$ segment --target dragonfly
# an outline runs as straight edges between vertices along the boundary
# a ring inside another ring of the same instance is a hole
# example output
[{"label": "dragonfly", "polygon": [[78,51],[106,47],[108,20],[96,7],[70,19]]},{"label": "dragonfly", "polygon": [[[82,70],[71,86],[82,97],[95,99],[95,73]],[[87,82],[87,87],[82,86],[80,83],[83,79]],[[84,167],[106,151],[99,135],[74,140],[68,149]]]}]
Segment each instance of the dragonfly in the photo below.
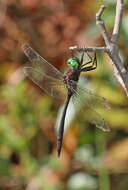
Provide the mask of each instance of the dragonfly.
[{"label": "dragonfly", "polygon": [[[81,91],[88,95],[89,99],[86,103],[88,109],[91,105],[92,100],[94,100],[100,105],[108,109],[110,109],[110,107],[107,101],[104,97],[94,94],[93,91],[89,90],[86,88],[81,88],[78,82],[80,77],[81,73],[86,72],[88,72],[96,69],[97,67],[97,62],[96,53],[94,53],[94,58],[92,58],[90,54],[87,52],[83,52],[80,59],[76,56],[72,55],[66,62],[68,66],[67,72],[63,73],[61,72],[51,64],[42,57],[32,48],[27,44],[23,44],[22,49],[25,54],[28,58],[31,63],[30,66],[28,66],[24,67],[24,74],[43,90],[50,95],[57,98],[61,98],[61,96],[59,91],[63,86],[65,90],[66,88],[66,99],[61,118],[58,131],[57,146],[58,157],[60,156],[62,145],[64,130],[65,118],[67,109],[70,101],[74,96],[78,96],[78,100],[79,98],[78,89],[81,89]],[[101,115],[92,108],[91,108],[91,112],[93,112],[95,116],[94,120],[96,120],[96,127],[97,127],[104,131],[110,131],[110,129],[107,123]],[[86,53],[89,59],[87,62],[84,62],[84,57],[85,53]]]}]

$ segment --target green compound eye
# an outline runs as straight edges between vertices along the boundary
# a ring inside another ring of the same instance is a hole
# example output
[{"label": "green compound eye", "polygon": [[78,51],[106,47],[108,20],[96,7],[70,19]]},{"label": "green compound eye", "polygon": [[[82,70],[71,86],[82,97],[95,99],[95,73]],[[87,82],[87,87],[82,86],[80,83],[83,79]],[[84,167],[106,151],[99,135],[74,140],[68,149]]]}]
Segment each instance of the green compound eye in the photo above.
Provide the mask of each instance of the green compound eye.
[{"label": "green compound eye", "polygon": [[78,63],[75,59],[71,58],[70,57],[67,61],[68,64],[72,67],[78,68],[79,64]]}]

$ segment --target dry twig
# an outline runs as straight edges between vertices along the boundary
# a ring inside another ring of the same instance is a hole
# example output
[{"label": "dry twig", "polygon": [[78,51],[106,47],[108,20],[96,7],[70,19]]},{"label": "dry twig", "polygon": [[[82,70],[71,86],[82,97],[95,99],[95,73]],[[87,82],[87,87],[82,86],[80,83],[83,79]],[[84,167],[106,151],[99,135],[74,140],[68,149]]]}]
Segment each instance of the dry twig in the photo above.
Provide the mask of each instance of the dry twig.
[{"label": "dry twig", "polygon": [[128,97],[128,74],[119,55],[118,48],[118,38],[121,24],[122,18],[123,9],[124,5],[123,0],[117,0],[115,22],[111,39],[109,38],[104,22],[101,18],[102,14],[106,7],[103,4],[101,7],[99,11],[96,15],[96,23],[99,28],[102,35],[104,39],[106,46],[107,47],[87,47],[85,46],[81,47],[75,46],[68,48],[73,51],[76,50],[80,52],[84,51],[93,52],[103,52],[107,53],[111,60],[114,68],[114,73],[116,77],[121,84],[125,90]]}]

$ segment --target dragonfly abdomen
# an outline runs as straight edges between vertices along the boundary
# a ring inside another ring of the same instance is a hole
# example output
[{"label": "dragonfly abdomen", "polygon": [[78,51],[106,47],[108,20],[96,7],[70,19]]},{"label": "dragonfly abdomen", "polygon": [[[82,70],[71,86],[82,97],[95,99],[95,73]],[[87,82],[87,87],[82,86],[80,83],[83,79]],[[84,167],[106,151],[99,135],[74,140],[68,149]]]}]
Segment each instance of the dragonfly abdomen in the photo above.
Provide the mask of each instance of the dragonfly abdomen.
[{"label": "dragonfly abdomen", "polygon": [[72,95],[72,94],[69,90],[68,94],[67,99],[65,103],[64,109],[62,115],[62,119],[61,119],[58,133],[57,146],[58,154],[58,158],[60,156],[62,144],[64,130],[64,126],[66,113],[69,102]]}]

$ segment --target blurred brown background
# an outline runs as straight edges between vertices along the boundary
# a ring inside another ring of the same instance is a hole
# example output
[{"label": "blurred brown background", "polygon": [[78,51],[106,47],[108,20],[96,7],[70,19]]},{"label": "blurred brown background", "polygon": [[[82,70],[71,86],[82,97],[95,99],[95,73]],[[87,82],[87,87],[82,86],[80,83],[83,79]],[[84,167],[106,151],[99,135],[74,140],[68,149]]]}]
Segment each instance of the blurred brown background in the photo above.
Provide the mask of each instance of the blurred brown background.
[{"label": "blurred brown background", "polygon": [[[103,15],[103,17],[110,37],[112,31],[114,22],[116,1],[98,0],[100,1],[92,0],[19,0],[1,0],[0,3],[0,138],[0,190],[4,190],[8,189],[15,190],[63,190],[123,190],[127,190],[128,182],[128,100],[124,91],[115,78],[113,74],[113,69],[109,59],[105,54],[97,53],[98,65],[97,70],[87,73],[85,76],[90,86],[92,86],[97,94],[105,97],[111,103],[111,110],[98,109],[99,112],[109,124],[111,129],[110,133],[105,133],[91,125],[86,121],[87,111],[81,112],[77,116],[73,113],[67,116],[67,120],[72,116],[72,121],[65,133],[61,158],[57,159],[56,146],[57,134],[55,128],[58,115],[58,111],[63,102],[52,98],[43,92],[33,83],[24,77],[23,68],[27,61],[28,61],[21,48],[22,44],[27,43],[37,51],[63,73],[67,66],[65,63],[70,56],[69,47],[74,45],[97,46],[104,46],[104,42],[95,22],[95,15],[102,4],[108,6]],[[128,39],[128,0],[124,0],[125,6],[119,40],[119,50],[127,70],[127,65],[128,55],[127,51]]]}]

